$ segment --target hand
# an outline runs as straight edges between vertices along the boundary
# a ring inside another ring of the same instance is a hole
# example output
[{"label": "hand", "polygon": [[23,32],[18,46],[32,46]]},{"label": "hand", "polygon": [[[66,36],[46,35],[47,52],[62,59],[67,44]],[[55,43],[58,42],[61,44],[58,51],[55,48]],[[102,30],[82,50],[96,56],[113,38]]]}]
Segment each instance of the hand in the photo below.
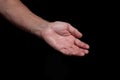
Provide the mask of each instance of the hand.
[{"label": "hand", "polygon": [[57,22],[50,23],[50,24],[44,31],[43,29],[42,35],[43,39],[51,46],[55,49],[61,52],[66,55],[82,56],[85,56],[83,55],[88,54],[88,50],[87,50],[89,47],[89,45],[79,40],[80,39],[77,39],[82,37],[82,34],[76,29],[69,24],[64,22],[56,21]]}]

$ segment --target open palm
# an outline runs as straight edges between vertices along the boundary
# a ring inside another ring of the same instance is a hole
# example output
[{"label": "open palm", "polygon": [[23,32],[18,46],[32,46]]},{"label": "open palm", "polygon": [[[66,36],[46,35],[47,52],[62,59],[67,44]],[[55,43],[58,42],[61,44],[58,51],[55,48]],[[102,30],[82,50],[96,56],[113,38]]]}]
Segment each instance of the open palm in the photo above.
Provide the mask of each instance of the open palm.
[{"label": "open palm", "polygon": [[87,44],[79,40],[80,39],[77,39],[82,37],[82,34],[76,29],[69,24],[64,22],[60,22],[56,21],[58,22],[51,23],[48,28],[46,28],[42,34],[43,35],[43,39],[51,46],[55,49],[63,53],[63,54],[70,55],[83,56],[88,53],[88,50],[87,50],[89,47]]}]

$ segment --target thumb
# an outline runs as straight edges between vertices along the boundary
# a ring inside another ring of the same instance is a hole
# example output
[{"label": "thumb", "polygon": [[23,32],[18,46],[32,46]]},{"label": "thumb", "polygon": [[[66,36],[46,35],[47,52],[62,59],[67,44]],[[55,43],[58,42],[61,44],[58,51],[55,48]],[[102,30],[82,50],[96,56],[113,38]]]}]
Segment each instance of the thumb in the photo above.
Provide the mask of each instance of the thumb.
[{"label": "thumb", "polygon": [[81,38],[82,37],[82,33],[77,30],[77,29],[70,25],[68,25],[68,31],[74,36],[78,38]]}]

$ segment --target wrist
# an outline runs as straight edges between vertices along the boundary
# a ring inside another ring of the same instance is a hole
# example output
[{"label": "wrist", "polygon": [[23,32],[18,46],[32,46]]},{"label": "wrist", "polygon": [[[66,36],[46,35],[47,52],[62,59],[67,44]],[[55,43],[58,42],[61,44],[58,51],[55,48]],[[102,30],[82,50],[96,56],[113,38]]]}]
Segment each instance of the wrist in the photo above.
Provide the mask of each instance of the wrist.
[{"label": "wrist", "polygon": [[45,31],[49,26],[50,23],[52,23],[44,20],[41,21],[41,19],[38,23],[37,21],[34,27],[33,25],[30,31],[32,31],[30,32],[41,38],[43,38],[43,34],[42,36],[43,32],[45,32]]}]

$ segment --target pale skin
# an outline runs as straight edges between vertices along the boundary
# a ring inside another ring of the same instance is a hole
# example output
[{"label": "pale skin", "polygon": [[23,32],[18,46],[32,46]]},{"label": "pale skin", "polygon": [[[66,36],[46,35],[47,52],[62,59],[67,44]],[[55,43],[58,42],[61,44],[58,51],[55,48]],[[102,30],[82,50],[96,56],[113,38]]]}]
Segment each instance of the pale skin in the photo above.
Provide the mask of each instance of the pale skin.
[{"label": "pale skin", "polygon": [[82,33],[78,31],[78,30],[68,23],[60,21],[50,22],[46,20],[45,20],[31,12],[20,0],[0,0],[0,14],[4,15],[3,16],[14,24],[19,28],[29,32],[33,34],[38,36],[39,37],[44,40],[52,47],[58,51],[66,55],[79,56],[85,56],[83,55],[88,54],[89,45],[85,43],[78,39],[82,37]]}]

